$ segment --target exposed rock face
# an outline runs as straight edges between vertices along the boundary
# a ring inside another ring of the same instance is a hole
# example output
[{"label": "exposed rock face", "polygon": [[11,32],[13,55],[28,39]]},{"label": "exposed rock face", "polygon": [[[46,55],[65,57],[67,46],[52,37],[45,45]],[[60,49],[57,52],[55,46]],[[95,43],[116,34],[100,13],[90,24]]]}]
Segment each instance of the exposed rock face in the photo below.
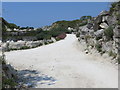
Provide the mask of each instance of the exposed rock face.
[{"label": "exposed rock face", "polygon": [[102,16],[97,16],[99,17],[96,17],[94,21],[93,30],[97,31],[98,29],[99,31],[100,27],[99,25],[102,21]]},{"label": "exposed rock face", "polygon": [[105,23],[101,23],[99,26],[104,29],[107,29],[109,26]]},{"label": "exposed rock face", "polygon": [[16,48],[20,49],[21,47],[25,46],[25,41],[20,41],[16,42],[10,42],[6,44],[8,44],[8,48]]},{"label": "exposed rock face", "polygon": [[26,46],[30,47],[30,48],[39,46],[43,44],[42,41],[28,41],[30,42],[26,42]]},{"label": "exposed rock face", "polygon": [[31,41],[23,41],[21,40],[16,42],[12,41],[10,41],[3,43],[0,44],[1,46],[1,50],[5,51],[14,50],[26,49],[33,48],[37,47],[42,45],[51,43],[56,42],[56,39],[52,37],[51,39],[45,40]]},{"label": "exposed rock face", "polygon": [[[92,21],[91,21],[86,25],[78,28],[80,29],[76,31],[76,36],[77,34],[78,39],[80,42],[81,43],[85,42],[86,44],[87,52],[92,50],[87,50],[91,47],[95,49],[97,49],[98,52],[102,54],[104,53],[108,53],[110,56],[114,57],[114,59],[118,60],[119,63],[120,61],[120,24],[119,26],[120,22],[120,2],[116,2],[114,7],[111,7],[110,11],[104,11],[100,13],[97,17],[92,19]],[[85,44],[84,45],[85,47]],[[86,50],[85,51],[86,53]]]},{"label": "exposed rock face", "polygon": [[102,30],[98,30],[95,32],[94,33],[96,37],[102,37],[104,32],[104,29],[100,29]]}]

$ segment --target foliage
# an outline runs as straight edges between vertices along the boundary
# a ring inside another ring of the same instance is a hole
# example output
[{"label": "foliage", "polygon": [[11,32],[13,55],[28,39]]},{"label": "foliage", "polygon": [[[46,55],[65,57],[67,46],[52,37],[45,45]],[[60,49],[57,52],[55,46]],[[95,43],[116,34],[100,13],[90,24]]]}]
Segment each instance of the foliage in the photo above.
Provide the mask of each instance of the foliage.
[{"label": "foliage", "polygon": [[113,39],[113,35],[114,35],[113,31],[113,27],[111,26],[108,27],[108,28],[104,30],[104,34],[108,40],[109,40]]},{"label": "foliage", "polygon": [[35,29],[32,27],[27,27],[29,26],[25,27],[20,27],[20,29]]},{"label": "foliage", "polygon": [[114,51],[110,51],[109,54],[109,56],[113,56],[111,57],[116,58],[117,56],[117,54],[115,53],[112,52]]},{"label": "foliage", "polygon": [[83,16],[79,19],[82,20],[92,19],[92,17],[90,16]]},{"label": "foliage", "polygon": [[98,40],[102,39],[102,37],[96,37],[96,40]]},{"label": "foliage", "polygon": [[3,88],[7,88],[7,86],[11,86],[9,87],[13,88],[18,84],[13,80],[15,79],[6,79],[8,78],[2,80],[2,86]]},{"label": "foliage", "polygon": [[[4,72],[6,72],[3,68],[3,67],[1,68],[5,71],[3,72],[2,73],[2,86],[3,90],[5,88],[16,88],[14,87],[18,85],[16,81],[15,83],[15,78],[10,78],[6,76],[8,75]],[[5,59],[5,55],[3,53],[1,57],[0,55],[0,62],[3,64],[1,65],[6,65]]]},{"label": "foliage", "polygon": [[120,25],[120,21],[118,21],[117,24]]},{"label": "foliage", "polygon": [[9,23],[8,26],[8,28],[12,29],[17,28],[19,27],[17,25],[13,23]]},{"label": "foliage", "polygon": [[51,38],[50,32],[48,31],[42,31],[42,32],[37,34],[36,36],[38,40],[49,39]]},{"label": "foliage", "polygon": [[57,25],[53,28],[60,28],[61,27],[65,29],[68,29],[68,27],[74,28],[78,26],[78,24],[79,24],[83,21],[79,20],[68,21],[62,20],[64,21],[58,21],[53,24],[55,24]]},{"label": "foliage", "polygon": [[115,9],[117,3],[115,1],[113,4],[112,2],[110,9],[110,13],[114,13],[113,12]]},{"label": "foliage", "polygon": [[102,52],[102,45],[98,43],[95,45],[95,46],[98,52]]},{"label": "foliage", "polygon": [[87,21],[84,22],[79,24],[79,26],[83,26],[87,24]]},{"label": "foliage", "polygon": [[25,46],[24,46],[20,48],[20,50],[23,49],[21,50],[28,49],[31,47]]}]

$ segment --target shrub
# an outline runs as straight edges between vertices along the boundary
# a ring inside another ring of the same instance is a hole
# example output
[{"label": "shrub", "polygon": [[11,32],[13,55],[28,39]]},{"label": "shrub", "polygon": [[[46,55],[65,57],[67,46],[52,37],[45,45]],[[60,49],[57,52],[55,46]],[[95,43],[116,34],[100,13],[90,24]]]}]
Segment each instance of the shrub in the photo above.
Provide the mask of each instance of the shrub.
[{"label": "shrub", "polygon": [[112,12],[114,11],[117,4],[116,2],[115,2],[111,4],[110,13],[114,13]]},{"label": "shrub", "polygon": [[120,21],[118,21],[117,24],[120,25]]},{"label": "shrub", "polygon": [[38,38],[36,39],[41,40],[45,39],[49,39],[53,36],[50,34],[50,31],[43,31],[35,36]]},{"label": "shrub", "polygon": [[8,52],[9,51],[19,50],[16,48],[9,48]]},{"label": "shrub", "polygon": [[60,38],[56,38],[56,41],[62,40]]},{"label": "shrub", "polygon": [[81,20],[92,19],[92,17],[90,16],[83,16],[79,19]]},{"label": "shrub", "polygon": [[9,23],[8,26],[10,29],[18,28],[18,26],[12,23]]},{"label": "shrub", "polygon": [[115,53],[112,52],[114,51],[110,51],[109,54],[109,56],[113,56],[111,57],[116,58],[117,56],[117,54]]},{"label": "shrub", "polygon": [[96,40],[98,40],[102,39],[102,37],[96,37]]},{"label": "shrub", "polygon": [[111,26],[108,27],[108,28],[104,30],[104,34],[108,40],[109,40],[113,39],[113,35],[114,35],[113,31],[113,27]]},{"label": "shrub", "polygon": [[89,22],[85,21],[83,22],[82,22],[78,25],[81,26],[87,25],[87,23]]},{"label": "shrub", "polygon": [[98,52],[102,52],[102,45],[100,45],[99,43],[95,45],[96,48]]},{"label": "shrub", "polygon": [[26,49],[30,49],[30,47],[26,46],[24,46],[20,48],[20,50],[23,49],[23,50]]},{"label": "shrub", "polygon": [[3,81],[3,86],[2,87],[4,88],[9,85],[12,89],[14,87],[18,84],[13,80],[15,79],[3,79],[2,83]]},{"label": "shrub", "polygon": [[44,42],[45,45],[50,44],[48,42]]},{"label": "shrub", "polygon": [[76,37],[80,37],[80,33],[78,33],[77,32]]}]

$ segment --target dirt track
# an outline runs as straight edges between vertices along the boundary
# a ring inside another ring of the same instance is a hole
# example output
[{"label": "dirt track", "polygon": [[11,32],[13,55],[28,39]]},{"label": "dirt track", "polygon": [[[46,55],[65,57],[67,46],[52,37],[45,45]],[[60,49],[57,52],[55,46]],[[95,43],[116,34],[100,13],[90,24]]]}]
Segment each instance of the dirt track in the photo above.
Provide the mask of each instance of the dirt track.
[{"label": "dirt track", "polygon": [[18,69],[22,77],[20,78],[23,78],[27,80],[26,84],[28,85],[32,85],[37,88],[117,88],[118,86],[118,70],[110,63],[106,61],[101,57],[98,56],[96,59],[94,56],[87,55],[83,52],[80,49],[80,48],[84,47],[80,45],[78,50],[78,42],[76,37],[74,36],[76,35],[67,35],[67,36],[65,39],[52,44],[36,48],[27,50],[23,50],[7,52],[5,53],[7,58],[7,61],[11,64],[17,69]]}]

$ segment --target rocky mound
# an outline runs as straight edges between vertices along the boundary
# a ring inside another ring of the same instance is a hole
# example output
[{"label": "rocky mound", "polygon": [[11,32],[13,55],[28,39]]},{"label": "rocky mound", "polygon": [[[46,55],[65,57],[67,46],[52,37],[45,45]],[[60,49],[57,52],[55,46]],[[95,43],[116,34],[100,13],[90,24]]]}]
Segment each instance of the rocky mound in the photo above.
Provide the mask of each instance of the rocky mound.
[{"label": "rocky mound", "polygon": [[75,31],[77,38],[78,36],[78,40],[82,43],[83,42],[87,43],[84,45],[86,45],[86,49],[89,51],[91,51],[92,48],[96,49],[98,52],[102,54],[107,53],[115,59],[119,61],[118,62],[120,61],[120,2],[115,2],[114,4],[113,2],[109,11],[102,11],[97,17],[93,18],[89,21],[87,25],[80,27],[78,28],[80,29],[76,29],[76,33]]}]

